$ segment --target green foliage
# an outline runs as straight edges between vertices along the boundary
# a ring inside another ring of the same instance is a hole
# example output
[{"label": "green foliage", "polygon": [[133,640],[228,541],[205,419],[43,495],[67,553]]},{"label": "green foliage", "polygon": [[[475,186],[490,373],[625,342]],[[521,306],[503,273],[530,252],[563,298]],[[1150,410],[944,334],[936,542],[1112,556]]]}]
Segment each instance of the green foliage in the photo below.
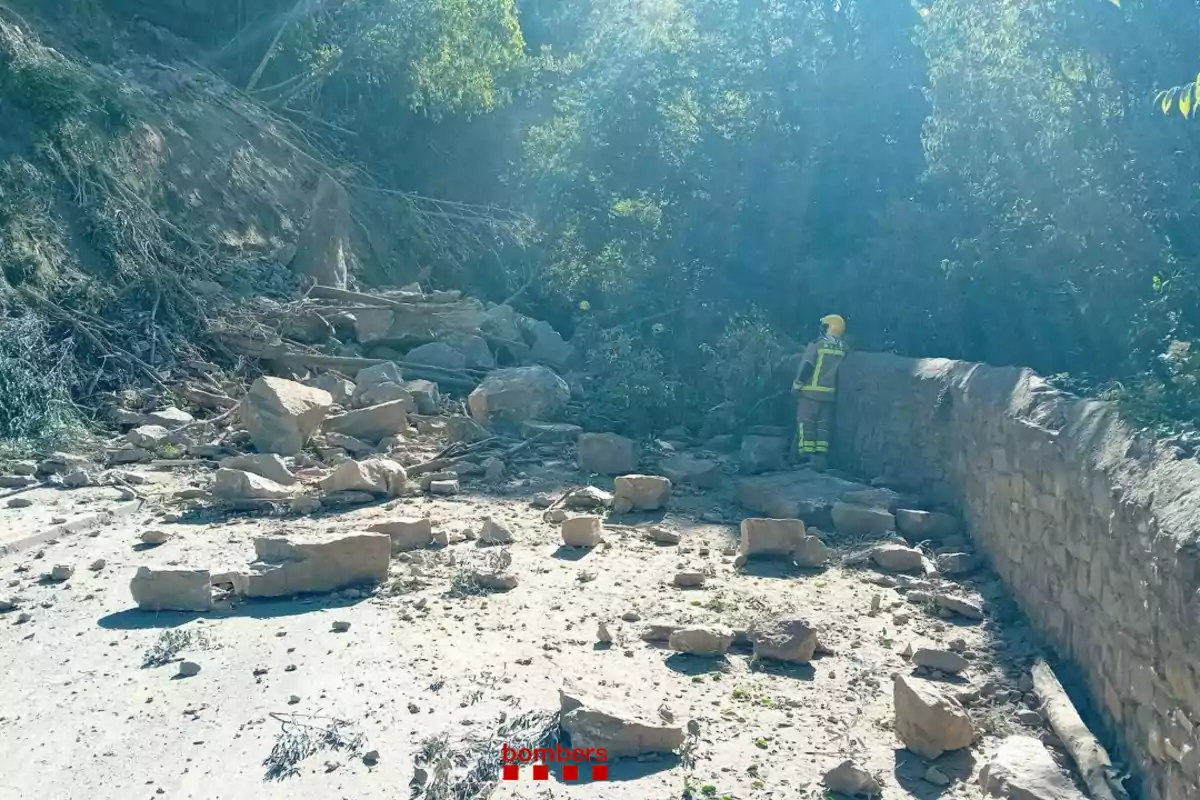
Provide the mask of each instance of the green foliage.
[{"label": "green foliage", "polygon": [[665,367],[663,355],[653,344],[624,332],[601,334],[596,341],[589,345],[588,371],[598,376],[589,410],[592,419],[612,427],[619,427],[634,436],[643,436],[679,424],[681,415],[688,410],[683,386]]}]

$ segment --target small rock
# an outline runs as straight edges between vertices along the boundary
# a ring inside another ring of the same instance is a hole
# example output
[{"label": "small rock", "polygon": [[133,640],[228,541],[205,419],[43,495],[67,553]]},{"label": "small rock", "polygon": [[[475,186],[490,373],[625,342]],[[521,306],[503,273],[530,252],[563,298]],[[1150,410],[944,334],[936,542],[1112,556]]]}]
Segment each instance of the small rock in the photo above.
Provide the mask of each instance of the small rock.
[{"label": "small rock", "polygon": [[30,507],[33,505],[33,501],[27,498],[19,497],[13,497],[8,500],[6,504],[8,508],[17,509]]},{"label": "small rock", "polygon": [[604,644],[612,643],[613,638],[606,624],[602,619],[597,622],[597,630],[596,637],[598,642]]},{"label": "small rock", "polygon": [[677,629],[668,637],[668,647],[673,651],[701,656],[717,656],[725,654],[733,643],[734,631],[730,628],[722,626],[691,626]]},{"label": "small rock", "polygon": [[506,467],[503,461],[497,458],[492,457],[485,460],[482,465],[484,472],[484,480],[489,483],[495,483],[501,480],[504,476]]},{"label": "small rock", "polygon": [[274,481],[253,473],[225,468],[221,468],[216,471],[213,487],[213,496],[218,499],[229,501],[260,500],[285,500],[294,496],[297,488],[279,484]]},{"label": "small rock", "polygon": [[935,766],[930,766],[924,774],[925,781],[939,787],[948,786],[952,780]]},{"label": "small rock", "polygon": [[135,447],[153,450],[167,443],[170,432],[167,428],[159,425],[143,425],[130,430],[126,435],[127,441]]},{"label": "small rock", "polygon": [[803,619],[794,618],[776,620],[761,625],[757,625],[749,632],[748,637],[753,645],[754,653],[761,658],[798,663],[809,663],[813,658],[819,643],[816,629]]},{"label": "small rock", "polygon": [[958,674],[967,668],[968,662],[961,656],[951,651],[926,648],[922,647],[915,650],[911,655],[911,660],[913,664],[937,670],[949,674]]},{"label": "small rock", "polygon": [[5,613],[13,611],[17,608],[17,603],[13,598],[0,595],[0,613]]},{"label": "small rock", "polygon": [[477,571],[472,574],[472,579],[479,587],[492,591],[508,591],[516,588],[519,582],[517,577],[514,573],[501,571]]},{"label": "small rock", "polygon": [[171,535],[163,531],[155,529],[143,531],[140,537],[140,541],[145,544],[152,545],[161,545],[170,539]]},{"label": "small rock", "polygon": [[944,752],[969,747],[975,738],[975,731],[970,717],[957,700],[943,693],[934,685],[898,674],[894,679],[895,728],[897,735],[907,748],[922,758],[933,760]]},{"label": "small rock", "polygon": [[953,517],[942,513],[916,510],[902,509],[896,511],[896,525],[899,531],[915,541],[921,541],[929,539],[941,540],[953,536],[958,532],[960,525],[959,521]]},{"label": "small rock", "polygon": [[201,667],[198,663],[191,661],[184,661],[180,663],[178,671],[178,676],[184,678],[195,676],[201,671]]},{"label": "small rock", "polygon": [[669,530],[656,526],[647,529],[647,533],[652,541],[661,544],[675,545],[679,543],[681,538],[678,532]]},{"label": "small rock", "polygon": [[293,705],[298,704],[301,698],[297,695],[294,694],[289,696],[288,700],[288,704]]},{"label": "small rock", "polygon": [[431,494],[441,496],[450,496],[457,495],[460,491],[460,487],[459,480],[441,480],[431,481],[429,485],[429,490]]},{"label": "small rock", "polygon": [[515,540],[510,530],[492,517],[489,517],[485,519],[479,535],[479,540],[486,544],[510,544]]},{"label": "small rock", "polygon": [[545,518],[547,522],[556,524],[561,523],[570,518],[570,514],[564,509],[558,508],[545,512]]},{"label": "small rock", "polygon": [[602,521],[599,516],[578,516],[564,520],[561,527],[561,533],[564,545],[570,547],[593,547],[603,542],[603,530]]},{"label": "small rock", "polygon": [[739,456],[739,469],[742,474],[750,475],[785,469],[788,439],[780,437],[750,435],[742,440]]},{"label": "small rock", "polygon": [[105,559],[97,559],[89,565],[89,570],[95,572],[101,571],[106,567],[106,563]]},{"label": "small rock", "polygon": [[219,463],[220,467],[252,473],[284,486],[294,485],[297,481],[295,476],[288,468],[282,457],[273,453],[258,453],[224,458]]},{"label": "small rock", "polygon": [[15,620],[15,624],[24,624],[28,622],[32,619],[32,615],[28,612],[20,612]]},{"label": "small rock", "polygon": [[703,459],[687,454],[680,454],[667,459],[660,464],[660,468],[664,475],[675,484],[682,485],[689,485],[704,489],[713,488],[720,484],[722,477],[720,463],[714,460]]},{"label": "small rock", "polygon": [[823,780],[824,785],[828,790],[850,796],[863,796],[872,797],[880,795],[882,790],[880,784],[871,774],[851,760],[846,760],[837,766],[825,773]]},{"label": "small rock", "polygon": [[674,578],[673,582],[676,587],[681,588],[698,588],[703,586],[705,582],[705,576],[703,572],[691,570],[685,570],[677,573]]},{"label": "small rock", "polygon": [[937,558],[937,567],[939,572],[947,576],[954,576],[969,573],[980,567],[982,561],[977,555],[970,553],[946,553]]},{"label": "small rock", "polygon": [[376,750],[371,750],[364,754],[362,758],[364,764],[368,766],[373,766],[378,763],[380,756],[379,752]]},{"label": "small rock", "polygon": [[1043,718],[1037,711],[1030,709],[1020,709],[1014,714],[1014,718],[1020,723],[1027,726],[1036,727],[1043,725]]},{"label": "small rock", "polygon": [[74,469],[63,476],[62,482],[64,487],[71,488],[82,488],[92,485],[94,482],[93,476],[87,471],[83,469]]},{"label": "small rock", "polygon": [[147,414],[145,419],[148,424],[161,426],[173,430],[194,421],[194,417],[185,411],[174,407],[168,407]]},{"label": "small rock", "polygon": [[575,489],[567,493],[563,499],[563,504],[569,509],[579,511],[588,511],[610,507],[614,498],[612,494],[592,486],[587,486]]},{"label": "small rock", "polygon": [[831,513],[834,525],[837,531],[843,535],[855,538],[867,538],[878,537],[895,530],[895,518],[890,512],[883,508],[866,507],[842,501],[833,505]]},{"label": "small rock", "polygon": [[940,608],[972,620],[983,620],[985,616],[983,608],[977,603],[945,594],[939,593],[932,598]]},{"label": "small rock", "polygon": [[351,628],[351,623],[347,621],[334,621],[332,625],[332,631],[336,633],[342,633],[347,631]]},{"label": "small rock", "polygon": [[73,574],[73,569],[70,565],[58,564],[53,567],[50,573],[50,579],[55,582],[64,582],[70,579]]},{"label": "small rock", "polygon": [[381,458],[371,458],[358,461],[346,461],[339,465],[330,475],[319,482],[319,486],[323,491],[331,493],[342,492],[365,492],[372,495],[396,497],[402,493],[407,483],[407,475],[402,465],[389,459]]}]

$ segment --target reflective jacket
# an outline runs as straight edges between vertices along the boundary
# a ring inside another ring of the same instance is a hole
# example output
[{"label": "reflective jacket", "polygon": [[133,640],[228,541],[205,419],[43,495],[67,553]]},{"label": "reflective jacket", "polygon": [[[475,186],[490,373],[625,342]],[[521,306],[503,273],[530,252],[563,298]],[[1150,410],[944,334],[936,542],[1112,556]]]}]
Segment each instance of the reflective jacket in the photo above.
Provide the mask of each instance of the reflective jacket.
[{"label": "reflective jacket", "polygon": [[847,353],[846,345],[843,340],[832,336],[825,336],[807,345],[801,365],[801,374],[804,369],[804,364],[813,364],[813,370],[807,381],[800,383],[799,374],[793,388],[799,391],[803,397],[820,401],[832,401],[836,393],[837,375],[839,368]]}]

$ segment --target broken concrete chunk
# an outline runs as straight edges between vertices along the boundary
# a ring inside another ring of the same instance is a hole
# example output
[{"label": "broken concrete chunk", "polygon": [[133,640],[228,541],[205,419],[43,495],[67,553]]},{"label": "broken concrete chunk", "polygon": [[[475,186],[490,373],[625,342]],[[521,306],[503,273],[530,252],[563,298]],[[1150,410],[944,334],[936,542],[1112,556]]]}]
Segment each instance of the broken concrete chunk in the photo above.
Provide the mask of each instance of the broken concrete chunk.
[{"label": "broken concrete chunk", "polygon": [[884,508],[872,508],[844,502],[837,502],[832,509],[832,520],[837,531],[844,535],[856,538],[865,538],[881,536],[895,530],[895,517]]},{"label": "broken concrete chunk", "polygon": [[134,601],[139,609],[158,611],[207,611],[212,609],[212,588],[209,570],[175,569],[153,569],[142,565],[137,571],[130,584],[130,588]]},{"label": "broken concrete chunk", "polygon": [[259,452],[288,456],[298,454],[318,427],[333,402],[332,396],[324,390],[308,387],[296,382],[274,377],[260,377],[252,385],[240,404],[240,417]]},{"label": "broken concrete chunk", "polygon": [[602,521],[599,516],[579,516],[569,518],[563,521],[561,528],[562,537],[564,545],[570,547],[593,547],[601,543],[603,530]]},{"label": "broken concrete chunk", "polygon": [[229,469],[252,473],[268,479],[281,485],[288,486],[297,483],[297,479],[291,472],[284,461],[279,455],[272,453],[264,453],[235,456],[223,459],[219,462],[221,467]]},{"label": "broken concrete chunk", "polygon": [[685,737],[682,728],[660,724],[652,715],[629,699],[603,687],[591,686],[584,688],[567,680],[560,691],[561,727],[569,737],[572,748],[605,748],[609,759],[631,758],[660,753],[671,753],[683,745]]},{"label": "broken concrete chunk", "polygon": [[367,531],[386,534],[391,538],[393,551],[399,552],[427,547],[433,540],[432,522],[427,518],[401,518],[371,525]]},{"label": "broken concrete chunk", "polygon": [[376,584],[386,578],[391,555],[391,537],[378,533],[358,533],[342,535],[304,535],[259,537],[254,542],[257,558],[247,576],[247,597],[278,597],[303,593],[326,592],[366,584]]},{"label": "broken concrete chunk", "polygon": [[259,475],[244,471],[225,468],[219,468],[216,473],[213,486],[213,495],[216,499],[228,501],[255,500],[281,500],[293,497],[297,493],[295,488],[282,485]]},{"label": "broken concrete chunk", "polygon": [[723,475],[718,461],[700,458],[687,454],[681,454],[669,458],[660,463],[660,468],[663,474],[675,484],[680,485],[688,485],[703,489],[714,488],[720,484]]},{"label": "broken concrete chunk", "polygon": [[365,492],[378,496],[399,496],[403,491],[407,482],[407,476],[403,467],[396,462],[382,458],[373,458],[360,461],[347,461],[341,464],[328,476],[319,482],[320,488],[327,492]]},{"label": "broken concrete chunk", "polygon": [[901,675],[894,678],[895,729],[899,738],[909,750],[926,759],[935,759],[944,752],[969,747],[974,740],[975,732],[970,717],[957,700],[947,695],[932,684]]},{"label": "broken concrete chunk", "polygon": [[488,517],[484,521],[483,525],[479,534],[479,541],[485,544],[511,544],[514,540],[513,535],[509,529],[492,517]]},{"label": "broken concrete chunk", "polygon": [[773,471],[778,471],[786,468],[786,456],[788,440],[780,437],[748,436],[743,439],[739,456],[739,469],[742,474],[753,475]]},{"label": "broken concrete chunk", "polygon": [[401,399],[370,406],[328,418],[322,426],[325,431],[338,433],[375,443],[387,436],[403,433],[408,427],[407,402]]},{"label": "broken concrete chunk", "polygon": [[563,380],[548,368],[541,366],[529,366],[504,369],[493,372],[468,396],[468,406],[471,416],[482,425],[487,425],[494,420],[516,423],[531,419],[553,419],[566,405],[570,399],[570,389]]},{"label": "broken concrete chunk", "polygon": [[166,443],[170,433],[167,428],[159,425],[143,425],[130,430],[126,435],[127,441],[136,448],[154,449]]},{"label": "broken concrete chunk", "polygon": [[915,541],[922,541],[928,539],[940,540],[957,534],[961,524],[956,518],[942,513],[916,510],[902,509],[896,512],[896,524],[899,531],[906,536]]},{"label": "broken concrete chunk", "polygon": [[920,571],[923,567],[923,558],[920,550],[893,543],[885,543],[872,548],[870,556],[872,560],[880,569],[890,572],[909,572]]},{"label": "broken concrete chunk", "polygon": [[994,756],[983,766],[978,775],[978,781],[986,795],[1009,800],[1083,800],[1085,796],[1077,789],[1072,781],[1059,767],[1044,745],[1037,739],[1020,735],[1008,737],[1002,742]]},{"label": "broken concrete chunk", "polygon": [[608,475],[621,475],[633,472],[637,469],[639,457],[637,443],[630,439],[613,433],[586,433],[579,436],[577,444],[577,464],[580,471]]},{"label": "broken concrete chunk", "polygon": [[911,662],[916,665],[938,670],[948,674],[958,674],[967,668],[969,664],[962,656],[951,651],[933,648],[920,647],[911,653]]},{"label": "broken concrete chunk", "polygon": [[665,477],[646,475],[623,475],[615,479],[614,502],[621,499],[628,500],[632,509],[642,511],[651,511],[663,508],[670,500],[672,489],[671,481]]},{"label": "broken concrete chunk", "polygon": [[882,787],[876,778],[852,760],[845,760],[840,764],[826,772],[823,778],[823,784],[830,791],[850,796],[876,797],[882,793]]},{"label": "broken concrete chunk", "polygon": [[671,633],[668,640],[668,647],[672,650],[683,653],[701,656],[718,656],[727,653],[734,640],[734,630],[724,626],[690,626],[680,628]]},{"label": "broken concrete chunk", "polygon": [[817,631],[804,619],[793,618],[775,620],[761,625],[757,625],[748,633],[755,655],[763,658],[798,663],[807,663],[811,661],[818,645]]}]

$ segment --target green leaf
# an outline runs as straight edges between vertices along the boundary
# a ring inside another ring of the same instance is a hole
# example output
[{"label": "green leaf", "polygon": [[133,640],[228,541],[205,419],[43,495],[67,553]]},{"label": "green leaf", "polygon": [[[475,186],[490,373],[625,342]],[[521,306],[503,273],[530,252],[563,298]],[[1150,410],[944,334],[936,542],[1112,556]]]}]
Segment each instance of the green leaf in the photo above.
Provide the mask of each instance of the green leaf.
[{"label": "green leaf", "polygon": [[1156,275],[1152,278],[1152,284],[1154,292],[1160,292],[1162,288],[1162,281],[1160,276]]}]

